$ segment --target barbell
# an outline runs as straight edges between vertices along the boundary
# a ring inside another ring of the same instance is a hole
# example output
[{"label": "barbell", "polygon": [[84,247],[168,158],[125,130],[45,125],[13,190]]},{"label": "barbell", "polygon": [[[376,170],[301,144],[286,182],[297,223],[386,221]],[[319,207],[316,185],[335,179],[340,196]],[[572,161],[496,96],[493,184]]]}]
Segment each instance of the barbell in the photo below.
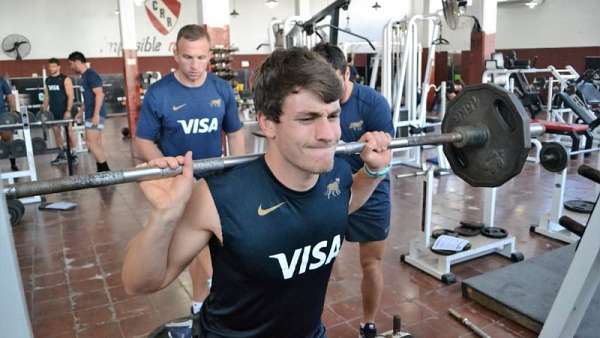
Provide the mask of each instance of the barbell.
[{"label": "barbell", "polygon": [[[444,151],[454,173],[471,185],[478,187],[496,187],[502,185],[520,172],[525,162],[531,145],[530,138],[544,133],[544,127],[539,124],[529,124],[526,112],[519,100],[512,94],[499,87],[489,84],[483,84],[465,88],[449,105],[442,124],[442,134],[414,136],[392,139],[389,149],[405,148],[426,145],[443,145]],[[117,171],[102,172],[94,174],[59,178],[50,180],[19,183],[3,188],[7,198],[18,198],[113,185],[175,176],[183,172],[181,167],[175,169],[150,167],[144,167]],[[203,176],[260,158],[261,154],[203,159],[192,162],[195,176]],[[359,153],[365,144],[354,142],[339,145],[336,149],[336,154],[352,154]]]},{"label": "barbell", "polygon": [[[11,113],[4,114],[0,118],[0,131],[18,129],[22,129],[24,125],[21,121],[17,120],[12,116],[9,116],[9,114],[15,114],[11,112]],[[74,123],[76,121],[73,119],[66,119],[64,120],[42,120],[32,121],[32,120],[28,123],[29,127],[38,127],[45,128],[55,126],[60,126]]]},{"label": "barbell", "polygon": [[547,170],[551,172],[558,173],[562,172],[567,167],[570,156],[581,154],[588,154],[594,152],[599,152],[600,148],[594,148],[571,151],[559,142],[546,142],[542,144],[539,156],[541,165]]}]

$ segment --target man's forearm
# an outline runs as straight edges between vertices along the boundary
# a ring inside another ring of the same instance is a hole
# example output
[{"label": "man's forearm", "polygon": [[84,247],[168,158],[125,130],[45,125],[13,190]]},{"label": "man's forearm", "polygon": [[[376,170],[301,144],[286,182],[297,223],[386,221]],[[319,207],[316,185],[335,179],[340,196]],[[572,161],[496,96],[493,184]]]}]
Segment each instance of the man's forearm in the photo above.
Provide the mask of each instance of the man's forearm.
[{"label": "man's forearm", "polygon": [[67,96],[67,105],[66,109],[65,114],[69,113],[72,109],[73,103],[73,96],[71,95],[72,96]]},{"label": "man's forearm", "polygon": [[157,213],[152,212],[142,231],[135,236],[129,243],[125,257],[122,272],[122,277],[125,289],[130,294],[147,294],[158,290],[163,287],[167,272],[169,248],[173,235],[175,224],[172,220],[165,220]]},{"label": "man's forearm", "polygon": [[229,146],[230,155],[235,156],[246,155],[245,142],[245,136],[242,128],[235,132],[227,134],[227,138]]},{"label": "man's forearm", "polygon": [[155,143],[149,140],[144,139],[140,139],[140,138],[136,136],[135,141],[135,147],[137,151],[136,157],[140,160],[146,162],[158,158],[163,157],[162,153]]},{"label": "man's forearm", "polygon": [[353,175],[353,182],[351,190],[352,192],[351,201],[349,207],[349,213],[352,213],[360,208],[368,200],[379,183],[382,181],[385,176],[375,178],[367,176],[363,169],[361,169]]},{"label": "man's forearm", "polygon": [[104,99],[104,95],[97,95],[95,98],[95,104],[93,114],[93,116],[99,116],[100,112],[103,102]]},{"label": "man's forearm", "polygon": [[49,103],[49,99],[48,90],[47,92],[45,85],[44,88],[44,99],[42,105],[44,111],[47,111],[48,109]]},{"label": "man's forearm", "polygon": [[7,96],[8,100],[9,107],[10,111],[17,111],[16,103],[16,99],[14,95],[12,94]]}]

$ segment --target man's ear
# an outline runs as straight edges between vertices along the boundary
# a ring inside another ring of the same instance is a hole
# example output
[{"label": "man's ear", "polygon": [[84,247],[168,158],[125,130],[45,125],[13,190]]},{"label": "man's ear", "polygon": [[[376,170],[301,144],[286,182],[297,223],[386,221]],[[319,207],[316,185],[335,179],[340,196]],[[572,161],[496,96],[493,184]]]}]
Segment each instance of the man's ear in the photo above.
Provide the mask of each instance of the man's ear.
[{"label": "man's ear", "polygon": [[345,70],[343,74],[344,81],[346,82],[350,80],[350,74],[351,74],[350,70],[350,66],[349,65],[345,67]]},{"label": "man's ear", "polygon": [[258,124],[262,132],[268,140],[269,139],[274,139],[275,137],[275,126],[276,122],[272,121],[273,120],[267,118],[265,114],[261,112],[257,112]]}]

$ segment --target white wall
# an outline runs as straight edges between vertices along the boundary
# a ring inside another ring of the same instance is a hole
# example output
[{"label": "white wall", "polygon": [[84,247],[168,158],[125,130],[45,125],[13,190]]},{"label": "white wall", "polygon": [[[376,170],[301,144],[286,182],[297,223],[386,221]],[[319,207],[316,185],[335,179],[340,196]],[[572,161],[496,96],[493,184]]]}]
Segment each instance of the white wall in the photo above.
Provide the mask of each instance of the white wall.
[{"label": "white wall", "polygon": [[531,10],[524,6],[507,5],[499,6],[498,11],[496,45],[497,49],[521,48],[575,47],[600,46],[600,21],[598,17],[600,10],[600,0],[546,0],[543,4]]},{"label": "white wall", "polygon": [[[600,22],[597,15],[600,11],[600,0],[546,0],[543,4],[532,9],[522,4],[499,4],[497,9],[496,26],[496,49],[579,47],[600,46]],[[448,46],[441,46],[437,49],[456,52],[470,49],[470,33],[473,21],[467,18],[462,18],[456,31],[451,31],[444,23],[443,36],[452,43]],[[473,0],[473,6],[467,8],[467,14],[476,15],[481,21],[481,2],[486,0]],[[441,1],[431,0],[432,7],[441,8]]]},{"label": "white wall", "polygon": [[278,6],[274,8],[268,8],[265,4],[265,0],[230,0],[229,6],[233,10],[234,6],[239,15],[236,17],[230,17],[230,41],[232,45],[239,48],[239,54],[255,54],[270,53],[270,48],[266,46],[257,51],[257,46],[262,43],[268,43],[268,24],[275,18],[282,20],[294,15],[294,0],[280,0]]},{"label": "white wall", "polygon": [[[67,57],[69,53],[75,50],[81,51],[88,57],[111,57],[118,56],[120,39],[118,17],[115,13],[117,6],[117,0],[102,0],[98,1],[90,0],[34,0],[16,1],[0,0],[2,4],[0,8],[0,39],[11,33],[18,33],[27,37],[31,41],[32,49],[28,59],[44,59],[50,57]],[[147,16],[145,7],[136,7],[136,28],[137,40],[142,48],[137,55],[147,56],[170,55],[169,45],[175,40],[177,31],[182,25],[198,22],[197,0],[181,0],[181,12],[176,24],[171,32],[167,35],[162,35],[151,23]],[[8,60],[7,56],[1,53],[0,60]],[[151,45],[154,49],[149,51]]]}]

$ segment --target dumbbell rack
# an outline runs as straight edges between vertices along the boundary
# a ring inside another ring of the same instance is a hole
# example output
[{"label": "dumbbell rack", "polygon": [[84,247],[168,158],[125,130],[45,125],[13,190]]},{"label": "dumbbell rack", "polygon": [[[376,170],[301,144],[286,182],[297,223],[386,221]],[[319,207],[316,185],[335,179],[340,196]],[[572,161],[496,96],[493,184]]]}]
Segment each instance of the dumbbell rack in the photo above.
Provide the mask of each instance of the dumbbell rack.
[{"label": "dumbbell rack", "polygon": [[231,54],[239,49],[235,48],[226,48],[222,46],[216,46],[210,49],[214,56],[210,59],[211,69],[212,72],[219,77],[229,82],[231,82],[235,78],[236,74],[231,68],[231,63],[232,59]]},{"label": "dumbbell rack", "polygon": [[[471,249],[459,252],[446,256],[437,254],[431,251],[431,221],[434,177],[432,168],[428,168],[424,173],[409,174],[408,176],[424,175],[422,225],[421,231],[409,244],[409,253],[400,257],[401,261],[409,264],[447,284],[453,284],[456,280],[455,276],[451,271],[452,265],[480,257],[492,253],[497,253],[511,259],[513,262],[523,260],[523,255],[515,249],[515,236],[510,236],[500,239],[487,238],[482,236],[467,237],[471,245]],[[493,228],[493,209],[491,214],[484,215],[484,224]],[[489,197],[495,198],[495,194]],[[484,190],[492,190],[488,188]]]},{"label": "dumbbell rack", "polygon": [[[552,198],[551,206],[549,211],[541,216],[538,225],[533,225],[530,227],[530,231],[554,239],[567,243],[572,243],[577,241],[580,237],[567,230],[559,224],[559,218],[563,215],[564,205],[564,193],[566,184],[567,172],[567,167],[559,173],[556,173],[554,178]],[[569,152],[568,156],[573,155],[600,151],[597,147],[593,149],[581,150],[574,152]],[[595,185],[595,196],[600,195],[600,185]],[[600,168],[600,152],[597,158],[596,167]]]}]

